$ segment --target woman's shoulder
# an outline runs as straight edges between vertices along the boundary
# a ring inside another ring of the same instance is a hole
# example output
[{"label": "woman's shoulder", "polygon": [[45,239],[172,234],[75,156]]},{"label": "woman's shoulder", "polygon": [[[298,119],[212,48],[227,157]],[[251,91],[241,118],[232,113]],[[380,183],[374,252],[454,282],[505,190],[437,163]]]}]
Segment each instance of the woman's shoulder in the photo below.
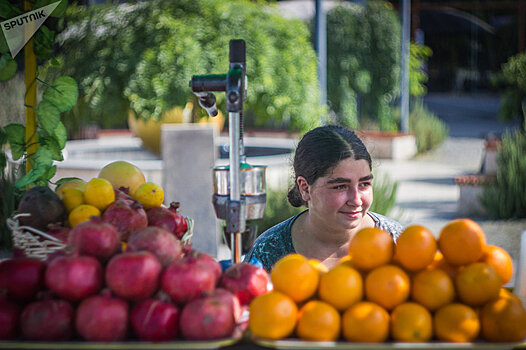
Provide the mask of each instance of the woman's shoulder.
[{"label": "woman's shoulder", "polygon": [[375,222],[375,226],[391,234],[395,241],[404,229],[405,228],[402,224],[395,220],[384,215],[373,212],[368,212]]}]

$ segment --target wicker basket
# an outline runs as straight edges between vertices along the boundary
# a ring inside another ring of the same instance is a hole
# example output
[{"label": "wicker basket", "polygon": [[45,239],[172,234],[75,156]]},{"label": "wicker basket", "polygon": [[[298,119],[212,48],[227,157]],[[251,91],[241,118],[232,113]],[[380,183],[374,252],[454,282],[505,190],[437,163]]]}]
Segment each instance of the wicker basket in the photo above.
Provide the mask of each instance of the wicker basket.
[{"label": "wicker basket", "polygon": [[64,249],[67,245],[59,239],[32,227],[19,225],[18,218],[31,215],[27,213],[21,213],[19,214],[15,214],[7,219],[7,224],[13,235],[13,243],[14,247],[23,251],[27,257],[36,258],[45,260],[49,254]]}]

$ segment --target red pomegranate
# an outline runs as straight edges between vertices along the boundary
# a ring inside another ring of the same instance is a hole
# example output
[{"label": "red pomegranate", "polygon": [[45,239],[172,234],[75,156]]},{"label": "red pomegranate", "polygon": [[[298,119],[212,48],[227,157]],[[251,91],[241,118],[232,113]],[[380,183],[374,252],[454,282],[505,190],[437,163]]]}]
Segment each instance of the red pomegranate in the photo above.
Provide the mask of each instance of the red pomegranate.
[{"label": "red pomegranate", "polygon": [[25,257],[9,259],[0,262],[0,290],[6,289],[8,298],[15,301],[30,301],[36,296],[37,292],[44,288],[44,276],[46,264],[41,260]]},{"label": "red pomegranate", "polygon": [[128,331],[129,313],[127,302],[119,298],[112,297],[110,293],[103,292],[102,295],[97,295],[89,297],[81,302],[77,309],[75,320],[76,330],[81,337],[88,341],[107,342],[125,340]]},{"label": "red pomegranate", "polygon": [[174,304],[153,298],[149,298],[138,302],[133,308],[130,317],[132,328],[137,336],[142,340],[147,341],[166,341],[178,338],[179,318],[179,310]]},{"label": "red pomegranate", "polygon": [[73,249],[73,251],[79,254],[92,256],[104,262],[120,250],[120,235],[115,226],[111,224],[102,221],[101,217],[92,217],[90,220],[77,225],[70,231],[69,240],[69,244]]},{"label": "red pomegranate", "polygon": [[107,286],[119,297],[129,300],[136,301],[150,297],[157,291],[159,284],[159,280],[162,269],[162,265],[152,253],[145,251],[139,252],[129,252],[116,255],[109,261],[106,267],[105,278]]},{"label": "red pomegranate", "polygon": [[180,320],[180,328],[182,336],[186,339],[193,340],[209,340],[225,338],[232,336],[236,326],[236,322],[232,307],[223,301],[224,297],[210,296],[206,296],[192,301],[185,305],[181,313]]},{"label": "red pomegranate", "polygon": [[217,261],[210,255],[206,253],[194,250],[191,250],[187,252],[185,256],[193,257],[197,259],[201,264],[205,265],[209,269],[213,271],[216,277],[218,283],[222,273],[222,269],[221,264]]},{"label": "red pomegranate", "polygon": [[182,247],[181,243],[173,234],[162,228],[151,226],[149,226],[135,231],[129,236],[126,250],[127,252],[148,251],[156,256],[163,266],[164,268],[174,261],[180,259],[182,256]]},{"label": "red pomegranate", "polygon": [[20,306],[16,303],[12,301],[8,300],[5,294],[0,296],[0,340],[4,340],[17,339],[19,332],[19,322],[21,310]]},{"label": "red pomegranate", "polygon": [[229,290],[237,296],[242,305],[248,305],[256,296],[266,294],[268,291],[268,287],[270,279],[268,273],[263,269],[242,261],[242,263],[234,264],[227,268],[220,279],[219,286]]},{"label": "red pomegranate", "polygon": [[221,287],[215,289],[211,292],[206,295],[208,296],[212,296],[219,299],[224,303],[231,306],[235,321],[238,322],[241,318],[243,310],[243,307],[240,302],[238,297],[233,293]]},{"label": "red pomegranate", "polygon": [[216,287],[217,281],[216,271],[205,264],[198,258],[194,256],[186,256],[169,265],[164,271],[161,277],[161,285],[163,290],[171,297],[174,302],[181,305],[200,297],[207,292],[211,292]]},{"label": "red pomegranate", "polygon": [[179,209],[180,203],[178,202],[171,202],[169,209],[161,206],[152,208],[147,211],[148,221],[148,225],[160,227],[165,229],[171,232],[180,240],[188,230],[188,224],[186,218],[181,214]]},{"label": "red pomegranate", "polygon": [[47,234],[52,236],[58,239],[67,245],[68,241],[69,233],[71,229],[69,227],[65,227],[59,224],[54,223],[56,224],[49,224],[48,227]]},{"label": "red pomegranate", "polygon": [[57,295],[62,298],[72,301],[78,301],[96,293],[101,289],[102,283],[102,266],[98,260],[90,256],[80,256],[72,255],[57,258],[50,262],[45,274],[45,282],[47,287]]},{"label": "red pomegranate", "polygon": [[28,340],[49,341],[62,341],[72,339],[74,331],[73,321],[74,319],[74,310],[71,304],[65,300],[51,299],[49,300],[36,301],[27,305],[22,312],[20,324],[23,337]]},{"label": "red pomegranate", "polygon": [[120,235],[121,240],[126,241],[131,233],[136,230],[148,226],[148,221],[146,213],[141,204],[134,200],[119,199],[115,201],[106,208],[103,214],[102,219],[103,221],[111,224],[116,227]]}]

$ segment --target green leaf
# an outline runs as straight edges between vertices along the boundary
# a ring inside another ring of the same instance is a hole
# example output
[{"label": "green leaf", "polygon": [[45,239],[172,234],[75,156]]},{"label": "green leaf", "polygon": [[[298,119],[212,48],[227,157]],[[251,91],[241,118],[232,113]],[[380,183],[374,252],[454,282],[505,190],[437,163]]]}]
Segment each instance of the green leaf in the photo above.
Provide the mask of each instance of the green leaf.
[{"label": "green leaf", "polygon": [[2,33],[0,35],[0,53],[8,53],[9,51],[9,47],[5,38],[2,31]]},{"label": "green leaf", "polygon": [[61,150],[65,147],[67,139],[67,134],[66,129],[63,123],[59,122],[56,127],[52,135],[58,144]]},{"label": "green leaf", "polygon": [[34,50],[37,57],[42,60],[46,59],[52,56],[53,52],[53,46],[55,39],[55,32],[51,30],[44,25],[43,24],[35,34],[33,38],[34,38]]},{"label": "green leaf", "polygon": [[52,165],[43,176],[43,178],[46,182],[48,181],[55,176],[57,170],[57,166],[56,165]]},{"label": "green leaf", "polygon": [[12,58],[10,54],[3,54],[0,58],[0,81],[6,81],[11,79],[16,73],[17,69],[17,65],[16,61]]},{"label": "green leaf", "polygon": [[12,5],[7,1],[1,1],[0,4],[0,17],[4,18],[5,19],[9,19],[18,15],[22,14],[23,13],[19,9]]},{"label": "green leaf", "polygon": [[45,147],[49,152],[53,160],[61,161],[63,160],[62,149],[59,145],[55,138],[52,136],[44,136],[38,141],[41,143],[42,147]]},{"label": "green leaf", "polygon": [[64,183],[65,183],[72,180],[82,180],[81,178],[75,177],[65,177],[67,178],[62,178],[59,180],[55,182],[55,184],[57,187]]},{"label": "green leaf", "polygon": [[62,76],[57,78],[51,87],[46,90],[43,95],[43,99],[50,102],[57,107],[60,112],[64,112],[69,110],[74,107],[77,101],[78,95],[78,87],[76,81],[72,77],[66,76]]},{"label": "green leaf", "polygon": [[30,171],[15,182],[15,187],[20,189],[39,180],[47,171],[49,169],[41,167],[39,168],[34,168],[30,170]]},{"label": "green leaf", "polygon": [[52,166],[53,162],[52,151],[46,146],[42,146],[44,147],[39,147],[33,157],[34,167],[35,168],[44,168],[46,169]]},{"label": "green leaf", "polygon": [[60,112],[58,108],[51,102],[49,100],[43,99],[39,104],[36,111],[37,112],[38,120],[40,125],[49,135],[53,135],[56,128],[60,121]]},{"label": "green leaf", "polygon": [[[66,9],[68,4],[67,0],[57,0],[61,2],[60,3],[53,11],[50,15],[52,17],[59,17],[63,15]],[[56,0],[38,0],[33,8],[37,9],[54,3],[58,1]]]},{"label": "green leaf", "polygon": [[9,124],[4,128],[9,142],[13,160],[17,160],[24,155],[25,149],[25,127],[20,124]]}]

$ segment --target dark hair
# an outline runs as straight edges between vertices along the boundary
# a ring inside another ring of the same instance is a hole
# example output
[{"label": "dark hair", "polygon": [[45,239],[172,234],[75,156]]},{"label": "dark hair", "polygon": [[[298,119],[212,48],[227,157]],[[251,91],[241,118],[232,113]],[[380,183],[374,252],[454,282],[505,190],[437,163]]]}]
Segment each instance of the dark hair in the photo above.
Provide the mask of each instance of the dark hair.
[{"label": "dark hair", "polygon": [[299,207],[307,204],[302,198],[296,181],[299,175],[304,177],[310,186],[320,177],[326,176],[340,161],[351,157],[355,160],[363,159],[367,161],[371,170],[372,168],[372,163],[370,155],[367,149],[361,140],[354,132],[339,126],[331,125],[318,127],[306,133],[298,144],[293,161],[294,177],[294,186],[288,191],[288,200],[291,205],[295,207]]}]

